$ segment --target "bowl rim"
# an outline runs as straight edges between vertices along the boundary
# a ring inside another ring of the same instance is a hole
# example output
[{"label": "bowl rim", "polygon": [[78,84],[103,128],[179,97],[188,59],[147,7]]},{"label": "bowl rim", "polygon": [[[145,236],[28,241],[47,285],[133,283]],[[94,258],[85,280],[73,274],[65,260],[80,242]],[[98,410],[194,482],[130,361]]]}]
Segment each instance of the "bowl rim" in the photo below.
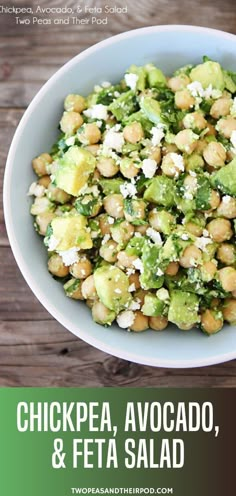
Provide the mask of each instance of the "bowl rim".
[{"label": "bowl rim", "polygon": [[62,325],[68,330],[87,343],[104,352],[119,358],[143,365],[147,365],[155,367],[173,368],[191,368],[207,366],[225,362],[236,358],[236,350],[202,359],[186,360],[161,359],[149,358],[144,357],[125,350],[119,347],[114,347],[98,339],[91,336],[76,326],[71,322],[44,296],[43,292],[29,270],[20,249],[13,229],[12,216],[10,201],[11,178],[13,169],[15,151],[21,138],[25,123],[46,92],[62,74],[74,65],[99,49],[115,43],[120,40],[133,38],[142,34],[144,35],[156,32],[181,31],[182,32],[207,33],[211,35],[235,41],[235,36],[236,35],[212,28],[197,26],[172,24],[170,25],[161,25],[145,27],[131,30],[110,37],[91,46],[71,59],[55,72],[36,94],[24,113],[15,131],[9,150],[5,168],[3,188],[3,206],[6,228],[8,237],[13,254],[17,264],[25,280],[32,291],[39,301],[52,316]]}]

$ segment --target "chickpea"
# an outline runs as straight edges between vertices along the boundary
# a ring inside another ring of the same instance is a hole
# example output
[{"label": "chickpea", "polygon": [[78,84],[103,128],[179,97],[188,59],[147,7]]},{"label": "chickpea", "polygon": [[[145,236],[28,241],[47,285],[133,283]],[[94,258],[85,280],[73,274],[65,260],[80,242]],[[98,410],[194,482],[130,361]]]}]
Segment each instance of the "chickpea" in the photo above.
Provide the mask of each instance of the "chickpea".
[{"label": "chickpea", "polygon": [[207,122],[207,134],[206,132],[205,136],[216,136],[216,130],[215,128],[211,123]]},{"label": "chickpea", "polygon": [[85,144],[93,145],[98,143],[101,139],[101,132],[97,125],[94,123],[89,123],[84,125],[81,131],[82,131],[78,136],[80,141]]},{"label": "chickpea", "polygon": [[185,116],[183,120],[183,124],[186,129],[196,129],[200,131],[201,131],[207,127],[207,122],[202,113],[195,111],[197,112],[190,113]]},{"label": "chickpea", "polygon": [[229,243],[223,243],[218,247],[217,254],[217,258],[224,264],[228,266],[233,265],[235,262],[235,249],[233,245]]},{"label": "chickpea", "polygon": [[227,299],[225,302],[222,310],[224,319],[230,323],[231,324],[235,324],[236,322],[236,300],[234,299]]},{"label": "chickpea", "polygon": [[210,204],[210,211],[213,210],[217,209],[220,203],[220,196],[218,192],[214,190],[211,190],[209,202]]},{"label": "chickpea", "polygon": [[230,113],[230,109],[232,105],[232,100],[228,98],[224,97],[221,97],[212,104],[210,111],[210,115],[215,119],[219,119],[220,117],[224,117],[228,115]]},{"label": "chickpea", "polygon": [[69,273],[69,267],[65,266],[63,262],[62,258],[59,254],[55,254],[51,256],[48,261],[48,268],[49,272],[55,276],[60,277],[64,277],[68,275]]},{"label": "chickpea", "polygon": [[195,102],[195,99],[191,94],[187,88],[184,89],[176,91],[175,96],[175,103],[176,107],[182,110],[187,110],[194,106]]},{"label": "chickpea", "polygon": [[218,312],[213,310],[207,309],[202,313],[201,318],[201,323],[203,330],[209,334],[213,334],[217,332],[222,328],[223,324],[223,318],[217,313]]},{"label": "chickpea", "polygon": [[153,146],[149,149],[148,154],[148,158],[149,158],[156,161],[157,164],[159,165],[161,161],[161,148],[157,146]]},{"label": "chickpea", "polygon": [[188,154],[191,154],[194,150],[196,148],[198,136],[190,129],[185,129],[183,130],[178,132],[178,133],[175,137],[174,141],[176,145],[179,150]]},{"label": "chickpea", "polygon": [[174,154],[172,153],[168,153],[168,154],[164,156],[162,162],[161,167],[163,174],[164,174],[169,177],[178,177],[181,172],[183,172],[184,168],[184,166],[181,162],[180,164],[176,161],[174,159]]},{"label": "chickpea", "polygon": [[86,147],[84,148],[92,154],[92,155],[96,157],[100,149],[101,145],[95,144],[93,145],[84,146]]},{"label": "chickpea", "polygon": [[216,264],[212,261],[207,261],[209,262],[205,262],[200,268],[203,281],[208,283],[209,282],[212,280],[213,280],[217,270]]},{"label": "chickpea", "polygon": [[202,260],[202,254],[200,250],[194,245],[190,245],[185,248],[185,249],[183,253],[180,258],[179,263],[182,267],[187,268],[194,267],[200,264]]},{"label": "chickpea", "polygon": [[84,299],[82,294],[81,287],[81,282],[78,287],[74,292],[69,295],[70,297],[71,298],[77,300],[82,300]]},{"label": "chickpea", "polygon": [[195,153],[200,155],[200,156],[202,155],[204,150],[207,146],[207,142],[203,139],[200,139],[196,142]]},{"label": "chickpea", "polygon": [[48,197],[50,201],[58,203],[63,204],[67,203],[71,198],[71,196],[63,190],[57,187],[51,183],[48,187],[47,192],[47,197]]},{"label": "chickpea", "polygon": [[45,213],[38,214],[36,217],[36,222],[39,234],[45,236],[46,234],[47,228],[50,223],[55,216],[56,215],[52,212],[43,212]]},{"label": "chickpea", "polygon": [[214,242],[221,243],[228,240],[232,237],[233,233],[232,228],[231,230],[231,225],[230,221],[226,219],[218,218],[219,219],[214,219],[208,224],[206,228]]},{"label": "chickpea", "polygon": [[169,79],[167,84],[170,89],[174,92],[176,92],[185,88],[191,82],[189,77],[185,74],[180,74],[177,76],[175,76]]},{"label": "chickpea", "polygon": [[146,209],[147,205],[146,205],[145,201],[144,201],[140,199],[137,200],[133,199],[132,202],[132,209],[134,212],[134,214],[132,215],[125,210],[124,214],[127,221],[132,222],[135,220],[144,220],[146,216]]},{"label": "chickpea", "polygon": [[115,218],[120,218],[124,217],[124,200],[122,195],[120,194],[111,194],[104,198],[104,208],[107,213],[111,216]]},{"label": "chickpea", "polygon": [[123,176],[130,179],[138,175],[140,169],[136,166],[134,162],[130,159],[124,158],[126,159],[122,159],[120,165],[120,170]]},{"label": "chickpea", "polygon": [[230,139],[231,135],[234,130],[236,130],[236,119],[231,116],[228,116],[225,118],[220,119],[217,123],[217,128],[218,130],[225,138]]},{"label": "chickpea", "polygon": [[[150,211],[149,216],[149,220],[151,227],[153,227],[156,231],[168,233],[170,226],[172,226],[175,222],[175,218],[173,215],[166,211],[162,212],[161,210],[160,212],[155,209],[154,209]],[[164,213],[164,222],[163,220],[162,213]]]},{"label": "chickpea", "polygon": [[139,122],[134,122],[124,127],[123,133],[124,139],[128,142],[132,144],[135,144],[141,141],[144,137],[144,132],[142,126]]},{"label": "chickpea", "polygon": [[83,119],[81,115],[76,112],[70,111],[68,112],[64,112],[60,122],[60,126],[62,131],[63,132],[67,135],[72,135],[81,127],[83,123]]},{"label": "chickpea", "polygon": [[35,172],[39,177],[44,176],[48,174],[47,167],[48,165],[52,163],[53,160],[51,156],[47,153],[44,153],[33,159],[32,164],[32,166]]},{"label": "chickpea", "polygon": [[193,176],[189,175],[187,175],[184,180],[184,187],[186,191],[192,198],[189,199],[193,199],[197,191],[198,187],[197,178]]},{"label": "chickpea", "polygon": [[223,289],[228,292],[235,291],[236,289],[236,270],[232,267],[225,267],[221,269],[218,272],[219,279]]},{"label": "chickpea", "polygon": [[144,224],[146,225],[135,226],[135,232],[139,232],[140,234],[145,235],[148,228],[148,224]]},{"label": "chickpea", "polygon": [[116,242],[112,240],[110,240],[108,241],[102,245],[101,245],[99,253],[102,258],[106,261],[110,263],[112,263],[116,262],[117,258],[117,246],[118,246]]},{"label": "chickpea", "polygon": [[135,290],[138,290],[140,287],[139,273],[137,272],[134,273],[129,276],[129,283],[130,285],[135,284]]},{"label": "chickpea", "polygon": [[168,320],[166,317],[160,316],[156,316],[158,317],[150,317],[149,320],[149,327],[154,330],[156,331],[160,331],[164,330],[167,326],[168,324]]},{"label": "chickpea", "polygon": [[109,216],[106,214],[100,214],[98,218],[99,222],[99,226],[101,231],[101,233],[104,237],[105,234],[111,234],[111,229],[110,231],[111,225],[108,221]]},{"label": "chickpea", "polygon": [[233,160],[236,156],[236,152],[235,148],[230,148],[232,149],[227,150],[227,161],[229,162]]},{"label": "chickpea", "polygon": [[133,263],[137,258],[137,256],[133,255],[129,255],[124,251],[119,251],[117,257],[117,263],[118,267],[123,268],[131,268],[133,267]]},{"label": "chickpea", "polygon": [[108,178],[113,176],[116,175],[119,170],[119,167],[116,162],[113,158],[105,157],[103,157],[99,159],[97,163],[97,168],[101,175]]},{"label": "chickpea", "polygon": [[170,262],[167,267],[165,271],[165,274],[170,276],[174,276],[178,273],[179,267],[179,263],[177,262]]},{"label": "chickpea", "polygon": [[135,315],[133,324],[130,327],[131,330],[137,332],[141,332],[147,329],[148,329],[148,317],[143,315],[141,311],[138,311],[134,312],[134,316]]},{"label": "chickpea", "polygon": [[116,226],[112,227],[111,228],[111,233],[113,240],[117,242],[120,245],[126,245],[129,240],[133,237],[134,231],[134,226],[127,221],[125,220]]},{"label": "chickpea", "polygon": [[90,261],[84,256],[83,258],[82,256],[78,262],[76,262],[70,266],[69,271],[74,278],[79,279],[86,279],[92,272],[92,265]]},{"label": "chickpea", "polygon": [[67,111],[71,111],[81,113],[86,107],[86,103],[85,99],[81,95],[75,94],[70,94],[65,98],[64,105],[64,109]]},{"label": "chickpea", "polygon": [[86,304],[92,311],[92,308],[94,304],[95,301],[97,301],[97,299],[88,299],[86,300]]},{"label": "chickpea", "polygon": [[115,312],[113,312],[105,306],[102,302],[98,301],[97,301],[93,304],[92,309],[92,313],[93,319],[96,323],[100,324],[104,324],[105,323],[110,325],[115,318]]},{"label": "chickpea", "polygon": [[187,231],[191,234],[198,237],[202,236],[203,232],[203,227],[200,226],[200,225],[193,223],[195,222],[189,221],[191,222],[187,222],[184,226]]},{"label": "chickpea", "polygon": [[[93,177],[94,181],[98,182],[100,180],[101,176],[100,171],[99,173],[98,169],[95,169],[93,175]],[[94,146],[96,146],[95,144]]]},{"label": "chickpea", "polygon": [[236,199],[227,195],[223,197],[221,202],[217,210],[217,214],[228,219],[231,219],[236,218]]},{"label": "chickpea", "polygon": [[173,143],[168,143],[164,142],[162,149],[162,155],[164,156],[168,154],[169,153],[174,153],[178,152],[178,150],[177,146]]},{"label": "chickpea", "polygon": [[203,156],[206,162],[211,166],[215,168],[221,167],[225,164],[226,156],[226,152],[224,146],[220,143],[212,141],[207,146],[203,152]]},{"label": "chickpea", "polygon": [[86,278],[82,283],[81,288],[82,294],[85,300],[86,299],[91,299],[93,300],[97,298],[97,294],[94,281],[94,277],[92,273],[91,275]]},{"label": "chickpea", "polygon": [[148,293],[148,291],[141,289],[140,289],[136,291],[134,295],[136,301],[137,300],[140,304],[140,306],[143,306],[144,304],[145,297]]},{"label": "chickpea", "polygon": [[38,181],[38,184],[43,186],[47,189],[51,182],[51,179],[49,175],[44,175],[46,176],[42,176]]}]

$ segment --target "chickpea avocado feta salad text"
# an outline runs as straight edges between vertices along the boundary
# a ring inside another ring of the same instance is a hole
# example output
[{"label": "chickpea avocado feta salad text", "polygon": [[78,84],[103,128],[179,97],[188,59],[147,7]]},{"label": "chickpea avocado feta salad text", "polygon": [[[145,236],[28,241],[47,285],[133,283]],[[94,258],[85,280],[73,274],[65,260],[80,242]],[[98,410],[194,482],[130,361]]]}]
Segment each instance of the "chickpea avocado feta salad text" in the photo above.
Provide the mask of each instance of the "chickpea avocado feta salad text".
[{"label": "chickpea avocado feta salad text", "polygon": [[184,331],[196,326],[208,334],[214,334],[222,328],[224,321],[236,323],[236,254],[235,239],[236,217],[236,74],[225,70],[216,62],[204,57],[202,63],[196,66],[189,65],[179,69],[169,78],[151,63],[143,67],[131,66],[120,83],[113,85],[107,82],[95,87],[94,92],[86,97],[70,93],[66,98],[60,124],[61,135],[50,153],[43,153],[32,161],[33,168],[39,179],[30,186],[29,194],[36,197],[31,207],[36,231],[44,237],[44,243],[48,251],[48,271],[63,282],[65,295],[76,300],[84,300],[91,309],[94,322],[109,326],[115,319],[120,327],[138,332],[146,329],[163,330],[170,321]]}]

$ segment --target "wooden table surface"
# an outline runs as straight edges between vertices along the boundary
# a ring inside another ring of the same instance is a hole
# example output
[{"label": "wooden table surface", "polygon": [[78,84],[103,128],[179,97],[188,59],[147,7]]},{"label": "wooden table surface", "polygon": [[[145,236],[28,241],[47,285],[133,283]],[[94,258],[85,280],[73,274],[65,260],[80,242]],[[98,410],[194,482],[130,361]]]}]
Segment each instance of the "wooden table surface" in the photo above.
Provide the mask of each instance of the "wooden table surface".
[{"label": "wooden table surface", "polygon": [[[176,370],[141,366],[118,359],[98,351],[75,337],[55,321],[35,298],[20,274],[13,257],[5,231],[2,204],[0,210],[0,261],[1,273],[0,288],[0,387],[11,386],[88,386],[92,387],[113,386],[222,387],[236,387],[236,361],[214,366],[189,370]],[[158,24],[193,24],[221,29],[236,34],[236,9],[234,0],[193,1],[189,0],[149,0],[137,2],[130,0],[111,2],[87,0],[80,5],[100,6],[107,4],[128,7],[128,14],[108,15],[108,26],[38,26],[16,25],[11,14],[0,15],[0,146],[1,188],[7,152],[15,129],[26,107],[42,85],[55,71],[72,57],[94,43],[120,32],[140,27]],[[40,6],[73,6],[80,2],[59,0],[51,1],[41,0]],[[17,0],[14,5],[27,7],[33,4],[32,0],[23,1]],[[2,4],[10,6],[11,1]]]}]

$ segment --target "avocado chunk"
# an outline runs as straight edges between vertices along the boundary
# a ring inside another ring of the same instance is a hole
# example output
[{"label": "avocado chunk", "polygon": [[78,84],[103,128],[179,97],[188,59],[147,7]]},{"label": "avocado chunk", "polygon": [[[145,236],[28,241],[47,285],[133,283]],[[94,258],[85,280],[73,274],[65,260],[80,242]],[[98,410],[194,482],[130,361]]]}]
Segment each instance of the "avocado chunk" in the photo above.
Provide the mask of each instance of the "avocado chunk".
[{"label": "avocado chunk", "polygon": [[156,176],[151,180],[149,185],[144,194],[144,199],[153,203],[165,206],[166,207],[170,207],[174,205],[174,198],[175,188],[174,183],[171,179],[166,176]]},{"label": "avocado chunk", "polygon": [[185,329],[197,323],[199,319],[198,315],[199,301],[198,296],[193,293],[182,291],[175,290],[171,293],[170,304],[168,315],[168,320],[176,325],[180,328]]},{"label": "avocado chunk", "polygon": [[129,286],[129,281],[128,277],[122,270],[114,266],[107,264],[102,266],[95,270],[94,275],[94,281],[95,285],[99,298],[104,305],[108,308],[118,313],[123,309],[130,303],[132,298],[131,294],[128,290]]},{"label": "avocado chunk", "polygon": [[151,88],[160,86],[161,85],[166,85],[166,78],[161,70],[153,65],[154,64],[147,64],[145,67],[145,69],[147,73],[148,81],[149,85]]},{"label": "avocado chunk", "polygon": [[143,271],[141,274],[140,279],[141,287],[144,289],[159,289],[163,284],[164,280],[164,276],[162,271],[159,267],[159,253],[160,249],[158,246],[151,244],[147,242],[144,245],[141,259],[143,264]]},{"label": "avocado chunk", "polygon": [[123,183],[124,185],[124,180],[120,178],[116,178],[112,179],[101,179],[99,182],[100,185],[103,191],[104,195],[114,194],[119,194],[120,192],[120,187]]},{"label": "avocado chunk", "polygon": [[140,101],[140,107],[144,114],[152,123],[158,125],[156,124],[162,123],[161,110],[161,108],[159,102],[154,99],[150,97],[142,97]]},{"label": "avocado chunk", "polygon": [[64,287],[65,295],[73,299],[83,299],[83,297],[81,291],[81,287],[82,281],[78,279],[72,278],[66,282],[63,287]]},{"label": "avocado chunk", "polygon": [[203,88],[206,89],[210,84],[214,88],[223,91],[225,84],[224,79],[224,75],[220,65],[218,62],[211,61],[207,61],[202,64],[200,64],[193,68],[190,73],[190,77],[191,81],[197,81],[201,83]]},{"label": "avocado chunk", "polygon": [[54,218],[51,223],[50,230],[51,234],[49,238],[45,238],[45,244],[47,244],[50,239],[51,235],[58,241],[56,248],[57,251],[65,251],[78,246],[79,249],[90,249],[93,245],[92,240],[90,234],[87,229],[87,221],[85,217],[79,214],[77,215],[70,215],[59,217]]},{"label": "avocado chunk", "polygon": [[193,325],[197,323],[199,319],[198,314],[199,298],[193,293],[189,293],[186,291],[180,291],[176,290],[171,293],[170,304],[168,315],[168,320],[179,327],[184,329]]},{"label": "avocado chunk", "polygon": [[129,74],[134,74],[138,76],[138,79],[136,85],[136,89],[140,91],[144,91],[145,90],[146,82],[146,75],[145,71],[143,67],[139,67],[135,65],[131,65],[131,66],[128,71]]},{"label": "avocado chunk", "polygon": [[225,89],[226,89],[232,93],[235,93],[236,91],[236,85],[234,81],[230,75],[230,73],[226,71],[223,71],[224,77]]},{"label": "avocado chunk", "polygon": [[95,157],[88,151],[77,146],[73,146],[69,148],[69,149],[58,162],[58,166],[55,173],[55,180],[56,186],[60,188],[70,194],[74,196],[78,196],[79,192],[86,183],[90,175],[95,169],[96,161]]},{"label": "avocado chunk", "polygon": [[97,303],[96,301],[92,308],[92,314],[93,320],[97,323],[101,325],[106,325],[110,326],[115,319],[116,315],[115,311],[111,310],[103,305],[102,302],[98,301]]},{"label": "avocado chunk", "polygon": [[147,316],[159,316],[163,315],[163,312],[165,307],[165,303],[159,299],[159,298],[152,294],[147,294],[144,299],[144,304],[142,307],[142,313]]},{"label": "avocado chunk", "polygon": [[108,108],[119,122],[123,120],[138,109],[136,98],[134,91],[131,90],[124,93],[119,97],[114,100],[109,106]]},{"label": "avocado chunk", "polygon": [[213,187],[215,187],[223,193],[223,194],[227,194],[236,197],[236,156],[232,161],[220,169],[212,176],[211,180]]}]

